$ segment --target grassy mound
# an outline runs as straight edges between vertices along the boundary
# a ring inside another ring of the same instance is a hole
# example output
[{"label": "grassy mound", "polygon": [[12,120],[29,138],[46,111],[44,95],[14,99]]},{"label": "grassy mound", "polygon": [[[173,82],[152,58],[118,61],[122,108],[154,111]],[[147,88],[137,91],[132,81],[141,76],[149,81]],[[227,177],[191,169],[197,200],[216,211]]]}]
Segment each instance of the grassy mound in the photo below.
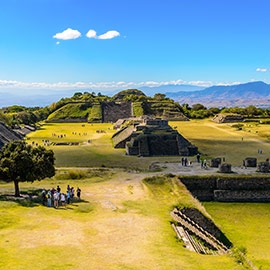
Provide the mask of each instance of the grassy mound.
[{"label": "grassy mound", "polygon": [[68,121],[72,121],[76,120],[81,121],[86,121],[89,114],[91,112],[91,108],[90,104],[86,103],[71,103],[67,104],[50,114],[46,121],[53,122],[62,121],[64,120],[68,122]]}]

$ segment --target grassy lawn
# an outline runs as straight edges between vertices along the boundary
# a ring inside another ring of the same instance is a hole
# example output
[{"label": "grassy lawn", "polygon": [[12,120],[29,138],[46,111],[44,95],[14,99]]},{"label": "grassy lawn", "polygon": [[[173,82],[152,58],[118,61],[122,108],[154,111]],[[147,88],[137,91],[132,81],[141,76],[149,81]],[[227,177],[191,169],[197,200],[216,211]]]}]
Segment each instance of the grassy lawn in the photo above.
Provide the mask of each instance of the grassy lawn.
[{"label": "grassy lawn", "polygon": [[[77,145],[53,145],[47,146],[54,151],[56,158],[57,174],[54,178],[32,183],[20,183],[21,193],[29,193],[60,186],[64,192],[67,185],[82,188],[82,201],[76,201],[64,208],[55,209],[43,206],[37,201],[32,202],[5,200],[1,194],[13,194],[13,184],[0,183],[0,269],[167,269],[189,269],[193,270],[230,269],[245,269],[232,255],[213,256],[196,254],[187,250],[177,238],[170,224],[171,219],[169,213],[175,205],[197,208],[206,215],[210,215],[236,247],[244,247],[247,251],[247,256],[259,269],[270,269],[269,204],[221,203],[206,203],[202,204],[192,197],[188,191],[172,177],[167,177],[163,184],[158,185],[143,180],[144,178],[163,173],[150,173],[147,169],[152,162],[172,162],[179,161],[179,157],[147,157],[125,156],[125,149],[116,149],[112,147],[111,137],[115,131],[112,124],[73,124],[44,124],[41,129],[27,135],[27,142],[42,144],[46,139],[53,143],[62,142],[80,143]],[[241,131],[227,124],[217,124],[207,120],[185,122],[172,122],[181,134],[199,148],[200,152],[207,158],[214,157],[222,157],[234,166],[240,166],[245,157],[257,157],[259,162],[265,160],[270,150],[267,134],[270,134],[270,129],[268,125],[249,124]],[[71,175],[83,175],[79,180]],[[264,154],[258,154],[257,149],[262,149]],[[103,130],[102,134],[96,130]]]},{"label": "grassy lawn", "polygon": [[[56,167],[102,167],[125,168],[139,170],[146,170],[153,161],[157,161],[157,158],[153,157],[149,157],[140,158],[136,156],[125,156],[125,149],[114,149],[112,143],[111,138],[115,131],[112,124],[91,124],[71,123],[69,124],[44,124],[41,129],[29,134],[26,139],[30,143],[34,142],[43,145],[43,140],[48,140],[52,143],[63,142],[78,142],[79,145],[66,146],[60,145],[53,145],[49,147],[54,151],[56,159]],[[158,160],[165,161],[173,161],[178,160],[178,157],[159,157]],[[103,133],[97,133],[98,130],[103,130]],[[64,137],[57,137],[62,135]]]},{"label": "grassy lawn", "polygon": [[269,250],[270,252],[270,212],[269,203],[212,203],[204,203],[205,208],[215,221],[219,225],[236,247],[244,248],[246,251],[247,258],[251,260],[259,269],[270,269]]},{"label": "grassy lawn", "polygon": [[[265,134],[270,134],[270,125],[263,125],[248,123],[250,124],[244,124],[243,131],[232,127],[234,124],[218,124],[208,119],[204,120],[197,120],[185,122],[173,122],[173,126],[176,126],[179,133],[185,137],[198,147],[200,152],[207,158],[219,157],[224,158],[226,162],[230,163],[234,166],[242,166],[242,160],[248,157],[254,157],[258,159],[258,161],[265,161],[265,159],[269,157],[270,149],[270,142]],[[263,154],[258,154],[258,149],[263,150]]]},{"label": "grassy lawn", "polygon": [[[148,157],[140,158],[136,156],[125,156],[125,149],[113,149],[111,138],[115,131],[112,124],[83,124],[79,123],[59,124],[53,124],[44,124],[41,129],[29,134],[26,139],[30,143],[36,143],[43,144],[42,140],[48,140],[53,143],[66,142],[76,142],[80,145],[64,146],[49,146],[55,153],[57,167],[116,167],[142,170],[146,170],[152,162],[174,162],[179,160],[179,157],[172,157],[168,156],[160,157]],[[184,137],[191,141],[207,159],[218,157],[224,158],[226,162],[230,163],[234,166],[242,166],[242,160],[248,157],[255,157],[260,161],[264,161],[269,157],[270,149],[270,144],[266,134],[270,134],[270,126],[249,123],[244,126],[242,131],[232,127],[232,124],[217,124],[207,119],[205,120],[194,120],[185,122],[172,122],[171,125],[176,128]],[[97,129],[105,131],[104,133],[97,133]],[[258,155],[258,149],[262,149],[263,153]],[[57,137],[62,135],[64,137]]]},{"label": "grassy lawn", "polygon": [[[171,219],[169,213],[173,206],[179,204],[196,207],[203,208],[186,190],[183,186],[177,184],[177,178],[169,179],[167,183],[161,186],[150,185],[139,181],[137,174],[132,174],[120,171],[116,173],[105,172],[103,176],[88,178],[79,181],[82,192],[82,202],[75,201],[66,208],[62,207],[58,209],[50,208],[39,204],[27,205],[10,201],[0,201],[0,250],[1,256],[0,269],[195,269],[243,269],[230,255],[214,256],[201,255],[188,251],[176,237],[170,223]],[[46,180],[32,184],[24,183],[21,186],[22,191],[45,188],[58,184],[64,189],[66,185],[77,186],[78,180]],[[1,184],[1,189],[11,193],[13,188],[11,184]]]}]

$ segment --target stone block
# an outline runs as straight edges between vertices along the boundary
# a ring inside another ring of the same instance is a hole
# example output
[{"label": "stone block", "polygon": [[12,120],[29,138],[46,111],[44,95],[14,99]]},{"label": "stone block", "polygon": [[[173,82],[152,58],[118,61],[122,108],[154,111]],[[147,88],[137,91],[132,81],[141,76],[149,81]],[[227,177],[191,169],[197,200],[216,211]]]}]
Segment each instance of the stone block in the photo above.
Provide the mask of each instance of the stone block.
[{"label": "stone block", "polygon": [[219,172],[224,173],[231,173],[232,172],[231,168],[231,164],[225,163],[221,164],[219,166]]},{"label": "stone block", "polygon": [[244,166],[247,167],[257,167],[257,159],[255,158],[249,157],[245,159],[244,162]]},{"label": "stone block", "polygon": [[268,173],[270,168],[269,163],[270,162],[260,162],[259,164],[258,162],[257,172]]},{"label": "stone block", "polygon": [[214,158],[210,160],[210,167],[213,167],[218,168],[221,163],[221,158]]}]

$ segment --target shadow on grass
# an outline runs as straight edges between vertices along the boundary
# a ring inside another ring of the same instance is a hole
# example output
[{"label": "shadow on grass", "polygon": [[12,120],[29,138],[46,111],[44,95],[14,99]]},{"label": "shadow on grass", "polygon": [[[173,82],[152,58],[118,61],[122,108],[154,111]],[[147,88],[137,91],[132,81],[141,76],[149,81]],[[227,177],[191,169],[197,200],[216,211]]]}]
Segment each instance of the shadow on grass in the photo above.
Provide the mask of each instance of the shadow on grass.
[{"label": "shadow on grass", "polygon": [[[25,207],[34,207],[42,205],[45,207],[49,207],[47,205],[47,201],[43,202],[42,197],[42,190],[44,189],[30,189],[32,190],[21,191],[20,193],[20,197],[16,197],[12,194],[1,194],[0,197],[0,201],[10,201],[15,202],[19,205]],[[87,201],[82,199],[74,198],[73,198],[70,204],[66,204],[66,209],[69,210],[75,210],[71,207],[67,207],[70,205],[77,206],[78,208],[77,202],[78,204],[85,203],[90,203]],[[57,208],[65,210],[64,209],[62,205],[61,208]],[[53,208],[53,203],[52,201],[52,206],[49,208]],[[61,205],[61,202],[58,204]]]}]

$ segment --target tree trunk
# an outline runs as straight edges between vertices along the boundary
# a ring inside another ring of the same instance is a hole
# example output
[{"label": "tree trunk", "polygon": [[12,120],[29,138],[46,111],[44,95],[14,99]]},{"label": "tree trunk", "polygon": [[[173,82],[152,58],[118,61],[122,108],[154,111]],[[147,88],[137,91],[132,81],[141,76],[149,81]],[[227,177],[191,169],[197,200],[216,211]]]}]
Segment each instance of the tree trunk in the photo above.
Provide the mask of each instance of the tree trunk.
[{"label": "tree trunk", "polygon": [[19,182],[15,180],[14,181],[15,193],[15,197],[20,197],[19,184]]}]

